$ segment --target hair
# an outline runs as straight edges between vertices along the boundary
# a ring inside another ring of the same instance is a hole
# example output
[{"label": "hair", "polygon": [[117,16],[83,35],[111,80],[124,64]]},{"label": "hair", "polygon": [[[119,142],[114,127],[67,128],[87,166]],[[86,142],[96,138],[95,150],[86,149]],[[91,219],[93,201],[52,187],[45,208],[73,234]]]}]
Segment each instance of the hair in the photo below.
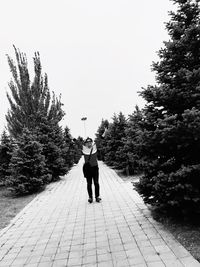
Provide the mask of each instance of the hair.
[{"label": "hair", "polygon": [[92,138],[88,137],[87,137],[84,142],[84,144],[88,142],[93,142]]}]

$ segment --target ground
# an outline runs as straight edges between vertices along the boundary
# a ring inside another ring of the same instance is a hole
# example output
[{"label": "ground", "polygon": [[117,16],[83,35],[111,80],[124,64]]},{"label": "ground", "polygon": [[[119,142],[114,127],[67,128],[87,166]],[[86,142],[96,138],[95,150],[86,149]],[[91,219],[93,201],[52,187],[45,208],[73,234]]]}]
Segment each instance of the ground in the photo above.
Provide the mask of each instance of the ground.
[{"label": "ground", "polygon": [[[175,218],[169,217],[164,214],[160,212],[156,211],[150,207],[152,211],[153,218],[162,223],[166,229],[170,231],[179,242],[192,254],[194,258],[198,260],[200,263],[200,220],[197,219],[192,221],[187,219],[185,220],[180,219],[182,218]],[[124,182],[132,181],[135,182],[139,180],[139,175],[135,175],[129,176],[125,175],[121,172],[116,170],[117,173],[121,178]]]},{"label": "ground", "polygon": [[167,230],[169,230],[180,243],[192,254],[194,258],[198,260],[200,263],[200,222],[198,221],[192,221],[187,219],[183,220],[180,218],[165,217],[167,216],[158,212],[153,212],[155,211],[152,212],[154,219],[155,219],[163,224]]},{"label": "ground", "polygon": [[[194,223],[187,221],[182,221],[178,219],[170,218],[163,214],[155,212],[155,210],[152,210],[152,214],[154,218],[163,224],[166,229],[170,231],[181,244],[200,262],[200,223],[197,221]],[[0,229],[4,228],[5,226],[9,224],[10,220],[32,200],[36,195],[33,195],[21,197],[14,197],[10,194],[8,190],[1,186],[0,191]],[[123,175],[117,170],[118,175],[122,178],[124,182],[129,181],[138,181],[138,176],[136,175],[128,177]]]},{"label": "ground", "polygon": [[13,197],[8,190],[4,187],[0,187],[0,229],[2,229],[7,226],[12,218],[21,210],[36,196],[35,194],[27,196],[19,197]]}]

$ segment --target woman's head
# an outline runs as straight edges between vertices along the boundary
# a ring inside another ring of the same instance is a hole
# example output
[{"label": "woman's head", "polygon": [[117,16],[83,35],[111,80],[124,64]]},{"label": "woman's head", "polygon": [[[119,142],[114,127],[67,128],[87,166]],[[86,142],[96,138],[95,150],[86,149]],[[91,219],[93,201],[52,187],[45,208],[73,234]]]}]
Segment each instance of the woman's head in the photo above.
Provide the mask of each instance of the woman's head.
[{"label": "woman's head", "polygon": [[91,137],[90,139],[89,137],[84,141],[84,145],[89,148],[93,147],[92,146],[93,141]]}]

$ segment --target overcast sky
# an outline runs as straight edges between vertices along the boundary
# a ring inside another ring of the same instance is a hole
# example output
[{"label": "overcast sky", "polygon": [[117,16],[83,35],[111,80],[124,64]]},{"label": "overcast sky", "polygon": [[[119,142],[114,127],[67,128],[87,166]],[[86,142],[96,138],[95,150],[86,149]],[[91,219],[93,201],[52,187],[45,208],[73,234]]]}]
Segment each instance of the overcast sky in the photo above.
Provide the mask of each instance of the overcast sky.
[{"label": "overcast sky", "polygon": [[80,135],[84,137],[84,127],[80,117],[87,117],[86,126],[87,136],[93,137],[103,118],[110,120],[114,113],[122,112],[127,115],[132,113],[136,104],[142,108],[145,102],[137,93],[141,88],[154,83],[155,73],[151,73],[151,64],[158,59],[156,53],[163,45],[163,41],[169,39],[164,23],[169,20],[168,12],[174,8],[171,0],[59,0],[20,0],[16,1],[10,0],[5,1],[0,0],[1,5],[0,26],[1,39],[0,46],[0,96],[1,100],[0,111],[0,132],[6,124],[5,115],[9,107],[5,92],[10,90],[7,85],[11,77],[6,58],[6,53],[14,58],[13,44],[27,55],[30,71],[33,67],[32,58],[36,50],[40,52],[43,69],[48,75],[50,90],[55,91],[56,95],[62,94],[62,100],[66,114],[62,126],[68,125],[74,138]]}]

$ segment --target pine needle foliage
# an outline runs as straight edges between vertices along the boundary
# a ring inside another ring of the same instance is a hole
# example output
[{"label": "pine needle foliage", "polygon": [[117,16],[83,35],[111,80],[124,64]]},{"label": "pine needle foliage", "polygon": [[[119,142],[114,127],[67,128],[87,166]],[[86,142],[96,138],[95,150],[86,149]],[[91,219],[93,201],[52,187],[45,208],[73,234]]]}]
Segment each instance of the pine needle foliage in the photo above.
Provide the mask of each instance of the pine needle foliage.
[{"label": "pine needle foliage", "polygon": [[164,207],[184,213],[191,213],[200,212],[200,159],[199,155],[200,147],[200,10],[199,1],[185,0],[172,1],[177,5],[177,12],[170,12],[171,20],[165,25],[170,37],[170,41],[164,42],[164,46],[158,53],[160,60],[153,63],[153,71],[156,71],[157,86],[149,86],[140,93],[147,102],[144,112],[144,118],[141,128],[141,156],[145,173],[137,187],[138,192],[144,197],[145,202],[155,206]]}]

